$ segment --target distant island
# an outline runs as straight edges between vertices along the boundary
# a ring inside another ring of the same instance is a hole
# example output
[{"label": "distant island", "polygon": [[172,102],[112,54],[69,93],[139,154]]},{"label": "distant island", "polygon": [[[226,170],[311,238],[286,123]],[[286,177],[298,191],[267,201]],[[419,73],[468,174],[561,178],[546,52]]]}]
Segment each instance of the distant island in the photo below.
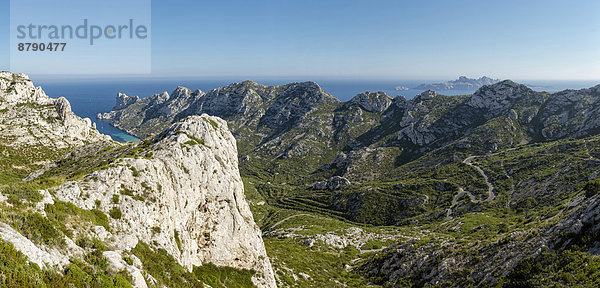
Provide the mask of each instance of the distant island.
[{"label": "distant island", "polygon": [[464,76],[460,76],[457,80],[454,80],[442,83],[428,84],[421,84],[413,89],[426,90],[430,89],[439,91],[442,90],[474,90],[479,88],[485,85],[494,84],[500,81],[499,79],[494,79],[484,76],[478,79],[472,79]]},{"label": "distant island", "polygon": [[407,87],[403,86],[397,86],[393,89],[396,91],[406,91],[411,90]]}]

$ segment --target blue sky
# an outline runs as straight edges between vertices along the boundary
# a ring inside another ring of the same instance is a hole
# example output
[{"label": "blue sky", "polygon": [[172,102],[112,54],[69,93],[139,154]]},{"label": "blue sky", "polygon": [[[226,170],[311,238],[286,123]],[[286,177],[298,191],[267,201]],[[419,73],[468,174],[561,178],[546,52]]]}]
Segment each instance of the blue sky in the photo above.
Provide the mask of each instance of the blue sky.
[{"label": "blue sky", "polygon": [[[554,0],[506,1],[457,0],[453,1],[402,1],[398,0],[364,1],[344,0],[260,1],[155,1],[152,7],[152,77],[202,77],[283,78],[306,77],[342,79],[453,79],[460,75],[475,77],[483,75],[500,78],[525,79],[600,79],[600,1],[558,1]],[[9,0],[0,0],[0,38],[9,39]],[[9,65],[8,40],[0,48],[0,70],[6,70]],[[99,5],[100,1],[90,1],[91,5]]]}]

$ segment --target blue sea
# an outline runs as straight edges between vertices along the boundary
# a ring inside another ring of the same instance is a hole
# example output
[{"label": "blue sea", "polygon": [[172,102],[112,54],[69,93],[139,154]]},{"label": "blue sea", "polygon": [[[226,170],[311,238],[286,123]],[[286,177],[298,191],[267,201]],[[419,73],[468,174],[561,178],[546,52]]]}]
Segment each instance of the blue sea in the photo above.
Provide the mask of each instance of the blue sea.
[{"label": "blue sea", "polygon": [[[231,83],[244,81],[239,79],[235,80],[204,80],[200,79],[190,80],[162,79],[158,80],[154,79],[124,79],[98,80],[38,79],[31,77],[36,86],[41,86],[48,95],[53,98],[64,97],[68,99],[71,104],[73,112],[79,116],[89,118],[96,123],[98,129],[101,133],[109,135],[116,141],[125,142],[135,142],[140,140],[133,136],[112,126],[107,122],[96,118],[97,113],[109,112],[115,104],[116,95],[121,92],[131,96],[136,95],[143,98],[165,91],[171,92],[178,86],[183,86],[193,90],[198,89],[206,92],[219,87],[225,86]],[[396,86],[415,87],[423,83],[436,83],[445,82],[439,80],[371,81],[329,80],[315,81],[326,91],[342,101],[347,101],[359,93],[367,91],[383,91],[392,96],[402,95],[409,99],[424,91],[412,89],[404,91],[395,91]],[[533,86],[535,90],[553,92],[568,89],[578,89],[590,87],[600,84],[599,81],[518,81],[517,82]],[[306,81],[303,79],[296,80],[259,80],[256,82],[267,85],[279,85],[297,81]],[[474,90],[446,90],[438,92],[447,95],[459,95],[472,94]]]}]

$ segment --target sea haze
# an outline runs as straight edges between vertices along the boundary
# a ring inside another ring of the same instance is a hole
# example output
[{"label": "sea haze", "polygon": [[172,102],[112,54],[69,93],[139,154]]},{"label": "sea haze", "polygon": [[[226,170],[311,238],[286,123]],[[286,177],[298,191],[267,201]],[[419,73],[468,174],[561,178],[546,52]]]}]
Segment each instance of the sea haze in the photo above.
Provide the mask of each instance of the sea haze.
[{"label": "sea haze", "polygon": [[[134,142],[140,140],[133,136],[112,126],[107,122],[96,118],[97,113],[109,112],[114,105],[117,93],[124,93],[132,96],[136,95],[143,98],[165,91],[171,92],[178,86],[183,86],[194,90],[199,89],[205,92],[242,80],[170,80],[166,79],[158,80],[71,80],[38,80],[32,76],[35,85],[41,86],[48,95],[53,98],[64,97],[71,103],[72,109],[78,116],[90,118],[96,124],[99,131],[104,134],[110,135],[114,140],[122,142]],[[325,91],[342,101],[347,101],[359,93],[367,91],[383,91],[393,97],[401,95],[409,99],[424,91],[412,89],[404,91],[396,91],[394,87],[401,86],[412,88],[424,83],[438,83],[444,81],[417,81],[413,80],[407,81],[383,81],[315,80]],[[535,90],[541,90],[552,92],[568,89],[579,89],[594,86],[600,83],[591,81],[516,81],[528,85],[532,85]],[[471,94],[475,90],[443,90],[438,93],[448,95],[458,95]],[[280,80],[259,80],[258,83],[266,85],[280,85],[289,83],[294,81]]]}]

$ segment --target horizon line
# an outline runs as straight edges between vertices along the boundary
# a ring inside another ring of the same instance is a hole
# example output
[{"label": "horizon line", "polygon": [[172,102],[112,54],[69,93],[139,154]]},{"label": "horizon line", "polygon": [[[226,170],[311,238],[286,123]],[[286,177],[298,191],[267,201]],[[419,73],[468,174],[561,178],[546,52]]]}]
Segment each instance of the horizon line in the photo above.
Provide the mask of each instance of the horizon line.
[{"label": "horizon line", "polygon": [[[464,76],[471,79],[478,79],[482,77],[487,77],[501,81],[506,80],[511,80],[515,82],[532,81],[551,81],[600,82],[600,78],[553,78],[555,77],[543,78],[534,77],[532,78],[510,77],[495,77],[484,75],[474,77],[462,75],[444,78],[442,77],[433,77],[429,78],[423,77],[399,77],[347,76],[301,75],[276,75],[256,75],[252,76],[246,75],[221,75],[217,76],[213,75],[187,75],[183,76],[159,75],[137,75],[129,74],[125,75],[117,74],[79,75],[61,74],[33,74],[23,73],[30,77],[30,79],[35,78],[47,81],[79,81],[86,80],[90,81],[99,80],[110,80],[118,82],[136,80],[203,80],[226,81],[238,81],[232,79],[237,79],[243,81],[269,81],[278,80],[304,82],[305,81],[368,81],[379,82],[422,81],[439,81],[443,82],[456,80],[460,77]],[[11,72],[14,73],[22,73],[20,72]]]}]

